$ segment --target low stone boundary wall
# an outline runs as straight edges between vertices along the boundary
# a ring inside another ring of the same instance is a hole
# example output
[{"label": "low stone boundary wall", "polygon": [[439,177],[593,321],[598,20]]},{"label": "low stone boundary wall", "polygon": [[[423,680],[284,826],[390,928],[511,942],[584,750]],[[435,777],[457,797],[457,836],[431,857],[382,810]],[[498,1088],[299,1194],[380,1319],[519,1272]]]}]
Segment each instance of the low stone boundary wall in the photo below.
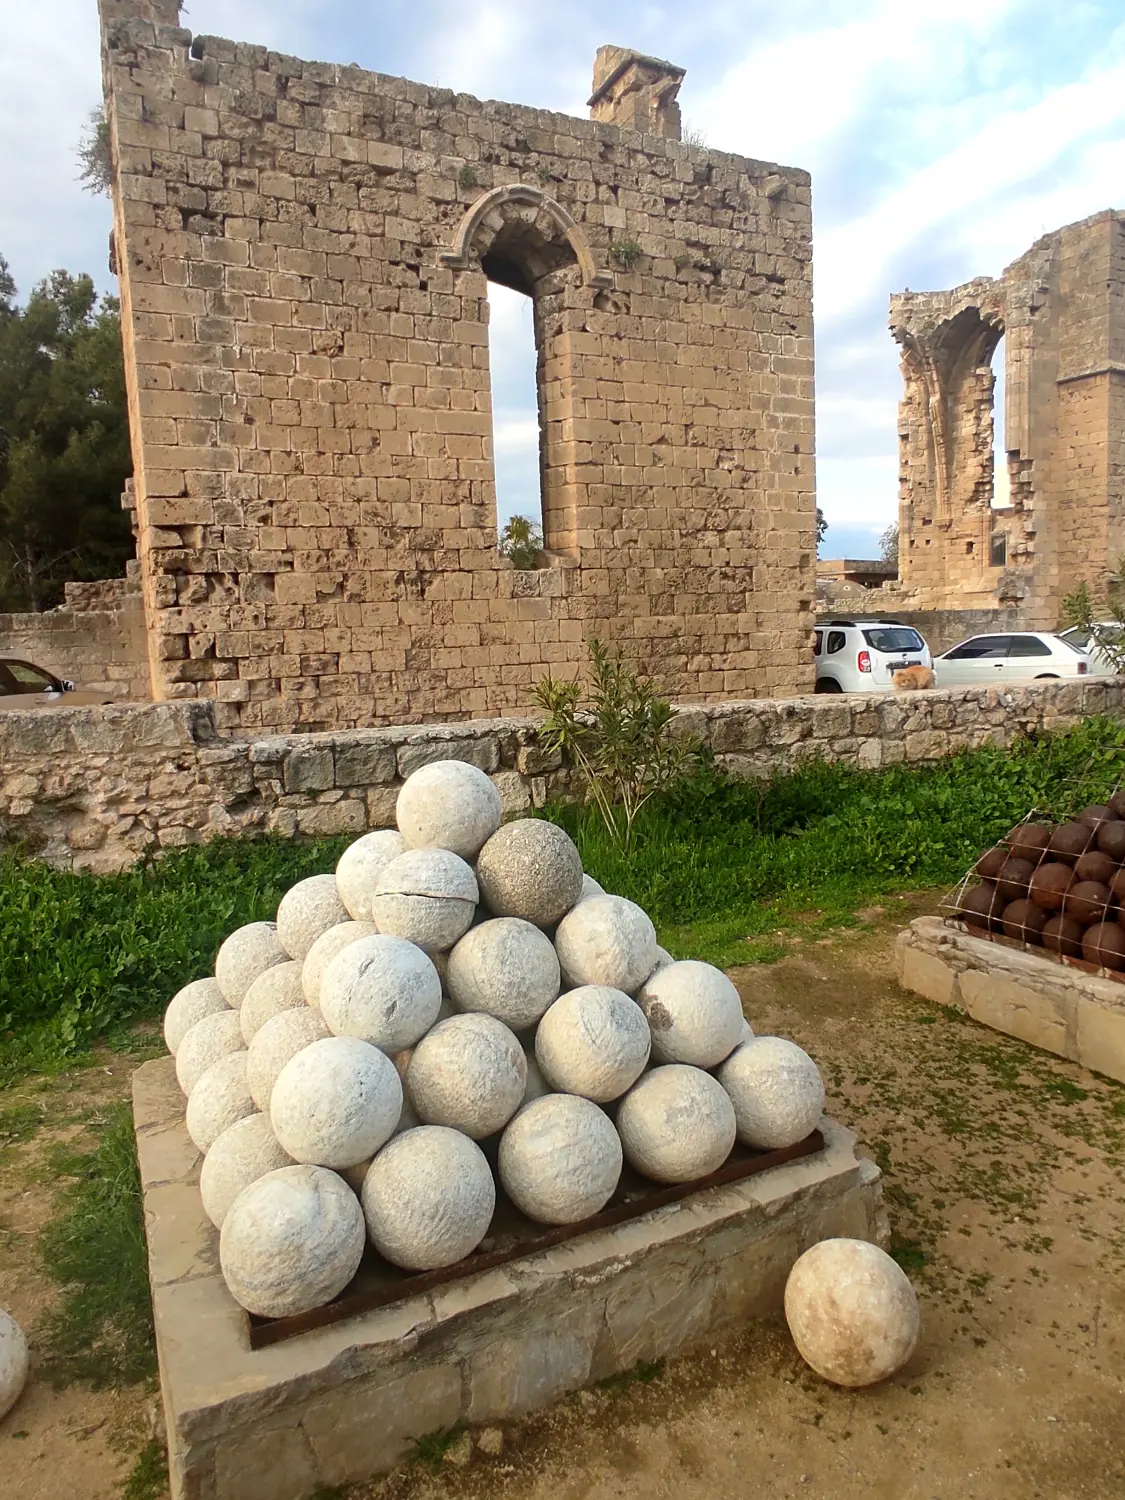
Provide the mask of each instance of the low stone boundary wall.
[{"label": "low stone boundary wall", "polygon": [[[221,738],[211,704],[203,700],[89,708],[50,708],[0,713],[0,834],[58,865],[103,871],[129,866],[149,850],[200,842],[219,834],[353,834],[391,824],[400,781],[423,763],[449,757],[472,761],[495,778],[506,809],[514,814],[569,790],[568,771],[539,745],[535,718],[480,720],[443,726],[414,726],[244,740]],[[677,720],[684,730],[702,736],[733,775],[763,778],[817,758],[873,769],[900,763],[924,763],[989,743],[1005,745],[1031,730],[1059,731],[1097,714],[1124,717],[1125,679],[1094,679],[900,694],[823,696],[684,707]]]},{"label": "low stone boundary wall", "polygon": [[139,586],[131,579],[66,584],[64,604],[42,613],[0,614],[0,652],[23,658],[62,678],[73,679],[79,688],[99,692],[120,702],[150,702],[151,687],[144,616]]}]

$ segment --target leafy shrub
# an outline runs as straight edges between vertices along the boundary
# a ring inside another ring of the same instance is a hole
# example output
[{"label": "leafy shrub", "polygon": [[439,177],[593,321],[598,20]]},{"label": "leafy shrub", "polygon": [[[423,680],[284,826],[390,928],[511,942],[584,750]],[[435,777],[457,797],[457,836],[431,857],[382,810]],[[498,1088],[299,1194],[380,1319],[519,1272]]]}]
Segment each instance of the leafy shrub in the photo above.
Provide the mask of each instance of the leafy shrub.
[{"label": "leafy shrub", "polygon": [[537,570],[545,565],[542,530],[527,518],[517,515],[510,518],[501,532],[499,546],[500,553],[518,570]]}]

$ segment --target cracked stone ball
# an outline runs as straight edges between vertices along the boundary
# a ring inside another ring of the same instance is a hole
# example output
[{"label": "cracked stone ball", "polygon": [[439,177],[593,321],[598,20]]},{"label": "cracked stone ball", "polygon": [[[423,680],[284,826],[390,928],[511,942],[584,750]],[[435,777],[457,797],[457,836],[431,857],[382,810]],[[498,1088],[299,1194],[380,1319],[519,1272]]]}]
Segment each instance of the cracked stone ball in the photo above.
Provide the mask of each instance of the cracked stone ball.
[{"label": "cracked stone ball", "polygon": [[415,1110],[424,1123],[452,1127],[479,1141],[503,1127],[522,1103],[527,1080],[526,1059],[521,1045],[510,1029],[493,1017],[479,1012],[456,1015],[435,1025],[414,1047],[407,1070],[407,1088]]},{"label": "cracked stone ball", "polygon": [[555,945],[565,981],[572,986],[595,985],[612,987],[633,995],[653,972],[657,959],[657,941],[652,922],[638,905],[620,896],[600,895],[583,901],[562,919],[555,934]]},{"label": "cracked stone ball", "polygon": [[394,1066],[382,1051],[357,1038],[332,1036],[315,1041],[300,1051],[281,1069],[270,1097],[270,1118],[277,1140],[296,1162],[336,1168],[349,1167],[375,1154],[394,1132],[402,1108],[402,1087]]},{"label": "cracked stone ball", "polygon": [[245,1049],[238,1010],[227,1009],[204,1017],[191,1028],[182,1039],[177,1050],[175,1060],[177,1080],[184,1094],[189,1096],[202,1074],[222,1057]]},{"label": "cracked stone ball", "polygon": [[318,1009],[324,973],[331,962],[345,947],[364,938],[375,935],[377,931],[375,924],[368,920],[345,921],[328,929],[316,939],[305,958],[301,971],[301,985],[304,999],[311,1008]]},{"label": "cracked stone ball", "polygon": [[264,1023],[284,1011],[304,1007],[306,1003],[302,985],[302,965],[292,960],[269,968],[251,984],[240,1008],[240,1024],[247,1047]]},{"label": "cracked stone ball", "polygon": [[26,1338],[21,1327],[7,1311],[0,1309],[0,1421],[11,1410],[20,1396],[26,1384],[29,1366],[29,1353]]},{"label": "cracked stone ball", "polygon": [[734,1108],[728,1094],[712,1076],[688,1064],[666,1064],[645,1073],[619,1105],[616,1123],[627,1161],[638,1171],[657,1182],[678,1183],[696,1180],[717,1170],[726,1160],[734,1144],[736,1133]]},{"label": "cracked stone ball", "polygon": [[406,850],[405,841],[397,831],[386,829],[365,834],[356,840],[345,850],[336,867],[336,879],[339,896],[354,921],[371,921],[371,901],[378,878],[386,864]]},{"label": "cracked stone ball", "polygon": [[459,1130],[425,1124],[395,1137],[375,1158],[363,1182],[361,1202],[371,1242],[386,1260],[407,1270],[423,1271],[450,1265],[470,1254],[487,1234],[495,1206],[495,1185],[487,1160],[478,1146]]},{"label": "cracked stone ball", "polygon": [[164,1037],[169,1051],[174,1057],[181,1041],[191,1027],[207,1016],[230,1009],[217,981],[211,977],[190,981],[174,995],[166,1010],[163,1025]]},{"label": "cracked stone ball", "polygon": [[720,969],[702,962],[688,960],[671,963],[657,970],[647,980],[636,997],[652,1031],[652,1057],[655,1062],[683,1062],[705,1069],[715,1067],[730,1055],[741,1039],[743,1024],[741,1001],[736,987]]},{"label": "cracked stone ball", "polygon": [[825,1092],[818,1066],[804,1050],[788,1039],[772,1036],[757,1036],[737,1047],[717,1073],[717,1078],[733,1103],[738,1137],[743,1144],[758,1149],[779,1149],[801,1142],[817,1125],[823,1111]]},{"label": "cracked stone ball", "polygon": [[204,1072],[191,1090],[186,1109],[186,1126],[189,1136],[200,1151],[206,1153],[220,1134],[239,1120],[255,1111],[255,1105],[249,1090],[246,1067],[247,1051],[237,1051],[223,1056]]},{"label": "cracked stone ball", "polygon": [[547,1095],[523,1107],[505,1129],[499,1147],[499,1176],[506,1193],[523,1213],[537,1222],[549,1224],[573,1224],[600,1212],[615,1192],[621,1173],[623,1158],[621,1142],[610,1118],[592,1101],[569,1093]]},{"label": "cracked stone ball", "polygon": [[487,774],[475,766],[459,760],[443,760],[421,767],[407,778],[399,793],[396,804],[396,822],[408,848],[437,848],[450,851],[467,861],[474,859],[484,844],[499,828],[502,816],[500,793]]},{"label": "cracked stone ball", "polygon": [[491,918],[470,929],[451,950],[447,959],[446,986],[454,1002],[464,1011],[489,1013],[517,1031],[534,1025],[558,996],[561,982],[559,962],[550,939],[535,925],[520,918]]},{"label": "cracked stone ball", "polygon": [[650,1052],[650,1028],[639,1006],[623,991],[606,986],[588,985],[571,990],[559,997],[542,1018],[535,1036],[535,1055],[543,1075],[555,1089],[603,1103],[619,1098],[633,1085],[648,1063]]},{"label": "cracked stone ball", "polygon": [[263,921],[248,924],[238,929],[227,938],[219,948],[215,963],[215,977],[228,1004],[236,1010],[240,1007],[252,982],[269,967],[288,961],[291,956],[281,944],[275,923]]},{"label": "cracked stone ball", "polygon": [[228,1209],[220,1234],[220,1265],[230,1292],[243,1308],[258,1316],[274,1318],[298,1315],[330,1302],[350,1283],[358,1268],[365,1247],[364,1216],[355,1195],[336,1173],[317,1166],[293,1165],[267,1173],[242,1190]]},{"label": "cracked stone ball", "polygon": [[283,896],[277,911],[277,936],[287,954],[294,960],[303,961],[317,938],[330,928],[349,920],[350,915],[340,898],[334,874],[322,874],[299,881]]},{"label": "cracked stone ball", "polygon": [[907,1277],[893,1259],[877,1246],[865,1241],[842,1238],[822,1240],[799,1257],[789,1274],[784,1297],[785,1314],[796,1348],[808,1365],[828,1382],[853,1389],[885,1380],[903,1368],[912,1355],[919,1336],[920,1318],[916,1295]]},{"label": "cracked stone ball", "polygon": [[332,960],[325,971],[320,990],[320,1011],[330,1030],[339,1036],[355,1036],[391,1054],[413,1046],[436,1022],[442,1001],[441,982],[436,968],[424,951],[409,940],[378,932],[346,946]]},{"label": "cracked stone ball", "polygon": [[373,918],[380,932],[405,939],[432,953],[444,952],[451,948],[473,923],[479,896],[477,881],[472,869],[463,859],[449,851],[431,848],[406,851],[388,864],[379,877],[372,903]]},{"label": "cracked stone ball", "polygon": [[254,1113],[237,1120],[216,1138],[205,1158],[200,1173],[200,1192],[204,1210],[219,1230],[234,1200],[244,1188],[268,1173],[294,1163],[277,1141],[267,1116],[261,1113]]},{"label": "cracked stone ball", "polygon": [[288,1062],[307,1046],[330,1035],[330,1029],[319,1014],[306,1006],[283,1012],[271,1018],[258,1030],[249,1046],[247,1061],[247,1080],[251,1095],[258,1109],[268,1114],[274,1085],[279,1075]]},{"label": "cracked stone ball", "polygon": [[564,830],[541,819],[522,818],[502,826],[481,849],[476,866],[482,901],[494,916],[520,917],[542,928],[552,927],[578,902],[582,894],[583,876],[579,851]]}]

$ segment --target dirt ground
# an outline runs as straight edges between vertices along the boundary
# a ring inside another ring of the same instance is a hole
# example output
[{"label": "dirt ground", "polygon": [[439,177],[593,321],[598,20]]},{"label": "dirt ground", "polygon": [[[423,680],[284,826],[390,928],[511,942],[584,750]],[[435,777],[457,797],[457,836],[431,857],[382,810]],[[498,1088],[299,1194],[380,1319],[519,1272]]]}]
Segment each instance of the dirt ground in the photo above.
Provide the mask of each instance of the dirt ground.
[{"label": "dirt ground", "polygon": [[[1125,1281],[1120,1270],[1125,1233],[1125,1090],[902,992],[892,980],[892,938],[913,911],[933,908],[930,895],[873,907],[858,930],[793,945],[779,963],[733,971],[754,1028],[793,1036],[819,1060],[829,1086],[829,1111],[852,1127],[883,1170],[896,1251],[921,1296],[924,1337],[907,1371],[882,1387],[854,1394],[827,1387],[801,1365],[782,1325],[730,1332],[707,1351],[576,1396],[505,1430],[460,1437],[376,1484],[348,1492],[358,1500],[589,1500],[765,1496],[778,1500],[1118,1500],[1125,1492]],[[34,1374],[28,1392],[0,1428],[0,1494],[19,1500],[119,1497],[134,1454],[149,1432],[149,1393],[57,1392]],[[50,1214],[51,1188],[42,1168],[49,1141],[90,1131],[89,1111],[126,1088],[131,1059],[114,1058],[105,1066],[0,1094],[0,1112],[40,1100],[46,1123],[30,1138],[0,1147],[0,1302],[32,1327],[50,1295],[32,1254],[35,1229]]]}]

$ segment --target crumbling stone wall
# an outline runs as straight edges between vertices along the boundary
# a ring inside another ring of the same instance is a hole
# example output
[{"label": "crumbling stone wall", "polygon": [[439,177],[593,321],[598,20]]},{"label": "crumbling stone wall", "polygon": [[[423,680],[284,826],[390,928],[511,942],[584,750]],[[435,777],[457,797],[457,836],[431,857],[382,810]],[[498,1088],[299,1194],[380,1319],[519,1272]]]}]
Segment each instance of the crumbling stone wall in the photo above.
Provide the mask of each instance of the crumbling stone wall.
[{"label": "crumbling stone wall", "polygon": [[[891,298],[891,330],[900,347],[905,390],[900,407],[900,579],[926,610],[1016,608],[1028,627],[1052,628],[1059,622],[1063,597],[1084,579],[1096,585],[1125,553],[1125,214],[1107,211],[1045,236],[997,279],[979,278],[949,292],[900,294]],[[1011,505],[994,507],[992,357],[1003,335],[1006,379],[1005,430]]]},{"label": "crumbling stone wall", "polygon": [[131,702],[146,701],[151,697],[145,623],[138,580],[130,577],[99,582],[66,584],[64,603],[56,608],[38,613],[0,614],[0,652],[21,657],[65,679],[72,679],[81,688],[105,693],[109,697]]},{"label": "crumbling stone wall", "polygon": [[[593,121],[489,102],[347,66],[309,62],[181,30],[175,0],[102,0],[104,78],[114,166],[115,258],[120,280],[136,481],[138,540],[155,696],[217,698],[223,725],[241,732],[464,718],[526,705],[535,678],[581,661],[589,635],[620,641],[683,698],[792,693],[809,686],[814,547],[810,190],[807,173],[680,144],[675,94],[683,70],[615,48],[599,53]],[[489,277],[533,296],[538,344],[544,520],[550,567],[516,573],[497,554],[486,298]]]}]

